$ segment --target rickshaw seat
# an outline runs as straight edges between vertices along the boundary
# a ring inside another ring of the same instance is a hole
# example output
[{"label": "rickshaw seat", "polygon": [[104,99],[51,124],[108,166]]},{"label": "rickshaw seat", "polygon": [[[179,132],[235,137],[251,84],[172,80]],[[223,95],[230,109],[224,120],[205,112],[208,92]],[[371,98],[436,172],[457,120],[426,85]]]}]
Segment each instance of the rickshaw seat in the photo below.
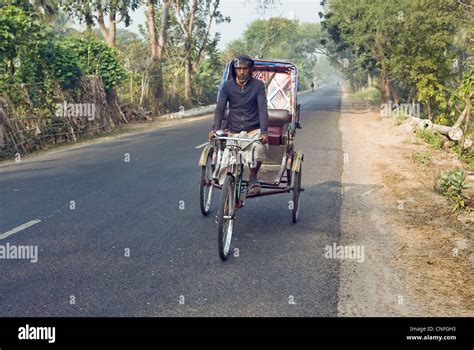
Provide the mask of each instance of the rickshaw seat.
[{"label": "rickshaw seat", "polygon": [[286,135],[289,123],[291,123],[292,119],[291,115],[288,110],[284,109],[268,109],[268,116],[269,114],[268,123],[268,145],[284,145],[284,139]]},{"label": "rickshaw seat", "polygon": [[288,110],[284,109],[268,109],[268,113],[269,117],[268,120],[269,126],[274,127],[281,127],[285,124],[291,123],[291,115]]}]

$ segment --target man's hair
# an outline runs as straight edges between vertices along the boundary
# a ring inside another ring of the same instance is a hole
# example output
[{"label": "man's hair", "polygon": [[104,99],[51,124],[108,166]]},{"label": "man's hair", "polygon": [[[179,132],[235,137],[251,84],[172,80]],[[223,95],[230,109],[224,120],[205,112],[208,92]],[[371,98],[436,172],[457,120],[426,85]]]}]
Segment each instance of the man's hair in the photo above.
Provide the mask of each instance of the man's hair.
[{"label": "man's hair", "polygon": [[247,64],[248,67],[252,69],[254,66],[254,62],[252,58],[246,55],[239,55],[237,56],[236,56],[233,62],[234,66],[237,63],[243,63]]},{"label": "man's hair", "polygon": [[235,64],[240,63],[245,63],[250,69],[252,71],[254,67],[254,61],[250,56],[244,55],[238,55],[232,60],[231,65],[231,73],[233,78],[235,79],[236,77],[235,68]]}]

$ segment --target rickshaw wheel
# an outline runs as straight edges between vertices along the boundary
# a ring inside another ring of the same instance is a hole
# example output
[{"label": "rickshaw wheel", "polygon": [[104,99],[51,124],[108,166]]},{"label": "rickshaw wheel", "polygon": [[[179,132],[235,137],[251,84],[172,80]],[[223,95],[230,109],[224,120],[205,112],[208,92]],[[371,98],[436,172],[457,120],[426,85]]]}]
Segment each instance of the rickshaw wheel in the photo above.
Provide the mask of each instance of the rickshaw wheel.
[{"label": "rickshaw wheel", "polygon": [[211,182],[212,178],[212,168],[211,164],[212,160],[212,150],[208,155],[206,162],[206,165],[201,167],[202,168],[200,184],[200,206],[202,214],[206,216],[210,213],[211,209],[213,189]]},{"label": "rickshaw wheel", "polygon": [[229,254],[232,235],[234,224],[234,219],[233,217],[235,209],[235,181],[232,175],[227,175],[223,184],[221,194],[218,216],[218,246],[220,258],[225,261]]},{"label": "rickshaw wheel", "polygon": [[293,177],[293,202],[292,219],[293,223],[296,223],[298,219],[299,211],[299,203],[301,188],[302,162],[300,166],[299,172],[294,172]]}]

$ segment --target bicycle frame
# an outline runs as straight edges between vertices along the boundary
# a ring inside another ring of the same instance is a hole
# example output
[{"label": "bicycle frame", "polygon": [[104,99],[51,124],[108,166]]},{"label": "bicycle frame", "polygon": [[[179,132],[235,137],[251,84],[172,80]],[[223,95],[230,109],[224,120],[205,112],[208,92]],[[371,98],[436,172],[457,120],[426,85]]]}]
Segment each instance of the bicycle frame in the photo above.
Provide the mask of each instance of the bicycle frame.
[{"label": "bicycle frame", "polygon": [[[229,159],[236,161],[231,161],[227,167],[230,167],[230,171],[227,171],[227,174],[231,174],[236,181],[235,192],[235,201],[238,207],[240,207],[243,192],[242,188],[244,169],[244,162],[238,161],[243,157],[240,157],[242,151],[249,147],[253,143],[258,141],[258,139],[252,138],[245,138],[227,137],[221,136],[223,137],[216,137],[212,139],[214,149],[218,148],[217,142],[224,142],[222,147],[221,145],[221,152],[225,147],[230,151]],[[243,147],[238,144],[241,142],[248,142],[248,144]],[[226,141],[234,141],[234,144],[230,144]],[[216,183],[215,187],[221,188],[221,186]],[[223,159],[217,159],[218,164]],[[245,195],[244,198],[245,201]]]}]

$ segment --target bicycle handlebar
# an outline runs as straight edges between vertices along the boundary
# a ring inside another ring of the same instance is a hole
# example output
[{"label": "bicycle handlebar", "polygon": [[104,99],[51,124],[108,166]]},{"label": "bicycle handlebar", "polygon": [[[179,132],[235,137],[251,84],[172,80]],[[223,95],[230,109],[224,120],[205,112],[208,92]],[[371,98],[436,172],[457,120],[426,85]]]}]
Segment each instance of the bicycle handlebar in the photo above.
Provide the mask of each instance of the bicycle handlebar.
[{"label": "bicycle handlebar", "polygon": [[223,140],[228,140],[241,141],[252,142],[259,141],[258,139],[244,138],[226,137],[215,137],[212,139]]}]

